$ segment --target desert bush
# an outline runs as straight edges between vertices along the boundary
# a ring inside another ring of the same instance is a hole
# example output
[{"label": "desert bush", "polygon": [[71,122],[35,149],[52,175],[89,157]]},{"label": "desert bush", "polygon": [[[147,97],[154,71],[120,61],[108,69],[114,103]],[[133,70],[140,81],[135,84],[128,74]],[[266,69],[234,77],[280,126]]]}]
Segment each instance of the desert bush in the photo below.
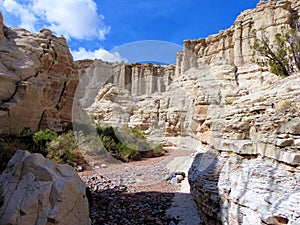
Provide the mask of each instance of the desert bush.
[{"label": "desert bush", "polygon": [[144,157],[148,157],[159,156],[164,153],[162,146],[157,147],[157,146],[152,144],[147,141],[140,128],[130,128],[126,126],[121,127],[117,128],[114,128],[110,126],[98,126],[97,129],[98,134],[101,141],[106,150],[113,156],[118,159],[122,161],[126,161],[127,162],[133,160],[138,160]]},{"label": "desert bush", "polygon": [[36,145],[38,149],[38,152],[42,154],[46,157],[48,153],[47,146],[48,143],[56,138],[57,138],[58,134],[55,131],[48,129],[44,130],[41,130],[34,133],[32,139],[33,141]]},{"label": "desert bush", "polygon": [[254,43],[252,47],[253,51],[253,59],[256,54],[264,58],[257,58],[253,61],[262,66],[269,66],[271,72],[279,76],[285,77],[290,75],[295,72],[300,70],[300,37],[296,31],[297,30],[291,29],[285,32],[282,28],[281,33],[276,34],[272,43],[270,40],[270,38],[268,38],[265,30],[263,29],[260,36],[255,35],[255,39]]},{"label": "desert bush", "polygon": [[75,136],[71,130],[65,133],[59,134],[52,130],[48,129],[38,131],[33,134],[32,138],[37,147],[36,152],[43,154],[47,158],[57,163],[66,163],[72,166],[80,165],[85,164],[85,162],[82,156],[79,151]]},{"label": "desert bush", "polygon": [[81,164],[82,157],[79,151],[76,140],[74,136],[72,131],[68,131],[67,133],[64,133],[55,137],[52,141],[47,144],[47,158],[48,158],[58,163],[66,163],[70,165],[77,166],[75,165]]}]

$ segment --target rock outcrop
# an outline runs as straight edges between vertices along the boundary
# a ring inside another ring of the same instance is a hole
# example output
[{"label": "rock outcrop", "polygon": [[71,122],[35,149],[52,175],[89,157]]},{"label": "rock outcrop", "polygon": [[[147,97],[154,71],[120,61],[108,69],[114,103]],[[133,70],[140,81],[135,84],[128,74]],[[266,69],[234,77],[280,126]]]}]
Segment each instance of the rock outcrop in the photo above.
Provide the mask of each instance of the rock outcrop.
[{"label": "rock outcrop", "polygon": [[0,44],[2,44],[4,42],[5,38],[3,28],[4,27],[2,14],[0,12]]},{"label": "rock outcrop", "polygon": [[26,151],[18,151],[10,161],[6,170],[0,176],[0,224],[3,225],[45,224],[49,225],[54,224],[72,224],[85,225],[89,224],[89,214],[88,201],[86,195],[86,186],[72,167],[67,165],[62,165],[56,164],[46,159],[41,154],[31,154]]},{"label": "rock outcrop", "polygon": [[73,96],[78,83],[78,72],[68,48],[65,38],[54,36],[50,30],[43,29],[37,34],[33,34],[23,29],[15,29],[6,27],[3,23],[1,14],[0,19],[0,120],[0,135],[17,135],[21,133],[24,128],[29,128],[33,131],[47,127],[57,130],[62,130],[71,120]]},{"label": "rock outcrop", "polygon": [[189,173],[189,179],[193,196],[202,217],[207,224],[295,224],[300,215],[299,182],[300,170],[299,123],[300,109],[298,104],[300,92],[300,84],[299,73],[289,77],[276,82],[270,87],[262,87],[262,90],[239,97],[228,97],[224,104],[215,105],[213,110],[207,116],[202,125],[200,137],[204,150],[197,156]]},{"label": "rock outcrop", "polygon": [[247,10],[241,13],[237,18],[232,27],[209,37],[196,40],[186,40],[184,43],[184,51],[177,54],[177,73],[180,74],[193,67],[196,68],[203,63],[209,64],[221,58],[228,60],[230,64],[238,66],[251,63],[252,53],[251,45],[253,45],[255,35],[264,29],[267,35],[270,39],[274,38],[275,34],[279,32],[282,27],[287,28],[298,26],[300,20],[298,16],[300,4],[298,0],[282,0],[278,1],[274,0],[265,1],[260,1],[255,9]]},{"label": "rock outcrop", "polygon": [[102,87],[107,84],[113,84],[120,89],[127,90],[129,94],[135,96],[148,95],[165,92],[167,87],[173,79],[175,72],[175,66],[171,65],[164,66],[148,64],[137,64],[115,63],[104,62],[101,60],[81,60],[77,62],[80,80],[81,84],[78,89],[78,94],[83,92],[84,96],[79,96],[82,100],[84,107],[90,106],[95,100],[95,98]]},{"label": "rock outcrop", "polygon": [[282,27],[288,28],[298,26],[299,22],[300,2],[295,0],[291,1],[284,0],[278,1],[269,0],[259,2],[256,9],[246,10],[237,19],[232,27],[208,38],[194,41],[185,41],[184,50],[178,53],[175,74],[164,92],[147,95],[143,93],[134,96],[129,89],[124,89],[115,82],[106,85],[98,92],[96,100],[87,110],[94,120],[109,123],[114,125],[123,124],[131,126],[140,126],[148,135],[163,137],[188,135],[200,141],[199,152],[189,172],[189,179],[192,194],[205,224],[298,224],[300,219],[300,191],[299,187],[300,165],[299,103],[300,89],[299,73],[282,79],[269,72],[267,68],[263,68],[251,62],[254,33],[265,29],[271,40]]},{"label": "rock outcrop", "polygon": [[[299,179],[300,173],[299,122],[300,110],[299,106],[300,86],[299,73],[283,79],[279,79],[264,68],[260,68],[250,62],[250,46],[247,38],[241,38],[240,55],[236,54],[235,48],[236,40],[231,43],[232,48],[219,48],[216,46],[226,46],[224,39],[222,34],[236,29],[237,22],[244,24],[250,19],[257,29],[264,25],[270,34],[275,34],[282,25],[290,26],[291,18],[299,18],[299,1],[270,1],[259,3],[257,9],[244,11],[238,18],[233,27],[216,35],[202,41],[206,47],[190,47],[193,42],[189,42],[186,50],[189,54],[193,50],[193,59],[184,53],[178,56],[183,58],[181,64],[182,76],[187,76],[192,73],[200,76],[203,72],[203,64],[208,67],[209,76],[213,75],[215,87],[219,92],[219,98],[202,84],[205,91],[203,99],[210,99],[207,103],[207,109],[203,115],[196,134],[202,144],[199,148],[200,153],[196,157],[189,173],[189,180],[191,187],[191,192],[198,207],[199,212],[205,224],[298,224],[300,220],[300,192]],[[202,49],[204,53],[194,52],[197,48]],[[262,16],[263,14],[269,15],[265,20]],[[229,70],[231,65],[236,70]],[[197,64],[191,64],[196,59]],[[261,18],[254,21],[253,18]],[[199,82],[204,78],[198,78]],[[184,64],[187,60],[189,64]]]}]

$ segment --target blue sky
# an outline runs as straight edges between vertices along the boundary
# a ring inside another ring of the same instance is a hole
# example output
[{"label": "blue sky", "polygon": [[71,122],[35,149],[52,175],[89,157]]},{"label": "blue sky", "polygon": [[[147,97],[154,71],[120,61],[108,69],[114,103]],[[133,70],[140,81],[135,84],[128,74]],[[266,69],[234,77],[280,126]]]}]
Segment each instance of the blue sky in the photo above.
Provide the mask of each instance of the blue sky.
[{"label": "blue sky", "polygon": [[153,40],[171,43],[171,48],[177,51],[182,45],[184,39],[198,39],[218,32],[231,26],[238,15],[245,9],[254,8],[259,0],[211,0],[207,1],[197,0],[149,0],[147,1],[137,0],[24,0],[0,0],[0,10],[3,14],[4,22],[7,26],[25,28],[33,32],[37,32],[44,27],[50,28],[57,36],[64,35],[67,39],[67,41],[75,59],[88,58],[102,58],[108,61],[120,60],[124,56],[110,50],[136,42],[148,40]]}]

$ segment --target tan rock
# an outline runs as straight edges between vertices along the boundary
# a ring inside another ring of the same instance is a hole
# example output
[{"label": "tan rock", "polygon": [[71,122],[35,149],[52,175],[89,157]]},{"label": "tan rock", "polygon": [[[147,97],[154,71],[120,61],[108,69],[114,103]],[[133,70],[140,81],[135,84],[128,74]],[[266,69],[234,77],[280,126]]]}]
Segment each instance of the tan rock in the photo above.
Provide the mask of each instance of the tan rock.
[{"label": "tan rock", "polygon": [[289,139],[276,139],[275,141],[275,145],[279,147],[284,147],[293,145],[294,141],[292,138],[287,138]]},{"label": "tan rock", "polygon": [[5,27],[6,32],[6,37],[2,36],[4,27],[1,14],[0,19],[0,43],[1,47],[0,62],[0,120],[4,122],[1,124],[0,135],[17,135],[21,133],[24,128],[29,128],[33,131],[47,127],[58,131],[63,129],[71,120],[73,97],[78,81],[78,73],[65,39],[61,37],[55,37],[50,30],[44,29],[38,34],[34,34],[22,29],[13,29]]},{"label": "tan rock", "polygon": [[0,43],[1,45],[4,41],[5,43],[5,37],[3,29],[4,26],[3,21],[3,17],[1,11],[0,14]]}]

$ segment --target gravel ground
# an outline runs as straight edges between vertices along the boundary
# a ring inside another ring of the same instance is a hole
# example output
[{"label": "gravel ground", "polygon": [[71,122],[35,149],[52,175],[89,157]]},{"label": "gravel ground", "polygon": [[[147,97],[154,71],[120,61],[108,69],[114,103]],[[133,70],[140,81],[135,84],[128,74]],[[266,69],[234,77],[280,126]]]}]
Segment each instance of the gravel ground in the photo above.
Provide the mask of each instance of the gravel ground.
[{"label": "gravel ground", "polygon": [[116,164],[110,164],[105,168],[98,168],[80,173],[81,178],[85,181],[90,188],[91,194],[90,217],[92,221],[92,225],[98,225],[103,224],[107,225],[120,224],[128,225],[157,224],[175,225],[179,223],[178,217],[167,215],[166,212],[171,206],[175,193],[179,191],[181,186],[180,184],[170,184],[166,179],[170,174],[170,170],[166,167],[175,157],[186,156],[190,156],[193,151],[185,150],[171,150],[165,156],[154,158],[150,158],[140,161],[128,163]]}]

